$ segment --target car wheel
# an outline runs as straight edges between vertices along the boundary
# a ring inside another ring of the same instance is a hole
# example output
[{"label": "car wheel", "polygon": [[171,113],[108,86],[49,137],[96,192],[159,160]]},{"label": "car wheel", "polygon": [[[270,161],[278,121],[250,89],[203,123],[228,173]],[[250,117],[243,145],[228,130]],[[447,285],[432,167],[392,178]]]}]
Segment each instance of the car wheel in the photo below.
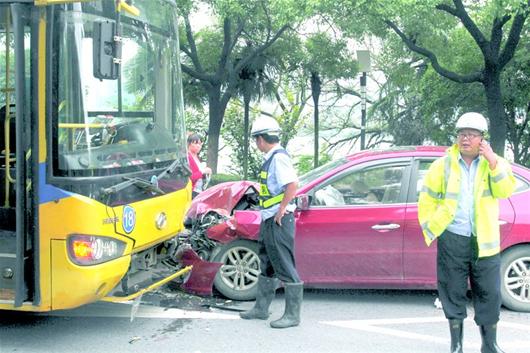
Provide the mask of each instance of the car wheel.
[{"label": "car wheel", "polygon": [[504,252],[501,256],[501,295],[504,306],[512,310],[522,312],[530,312],[530,246],[525,245],[512,248]]},{"label": "car wheel", "polygon": [[257,283],[260,272],[260,263],[258,255],[258,243],[247,240],[236,240],[236,241],[226,244],[212,253],[213,261],[222,263],[223,264],[220,268],[214,280],[214,286],[221,294],[230,299],[239,300],[251,300],[256,297]]}]

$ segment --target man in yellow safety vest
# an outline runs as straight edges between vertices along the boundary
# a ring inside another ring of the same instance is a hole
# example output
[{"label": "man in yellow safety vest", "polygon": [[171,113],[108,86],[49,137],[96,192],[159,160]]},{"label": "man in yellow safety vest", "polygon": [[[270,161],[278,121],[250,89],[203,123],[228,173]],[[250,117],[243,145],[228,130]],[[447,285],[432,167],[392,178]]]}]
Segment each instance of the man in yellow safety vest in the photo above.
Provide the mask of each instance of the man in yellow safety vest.
[{"label": "man in yellow safety vest", "polygon": [[445,316],[449,321],[452,353],[462,353],[463,320],[466,316],[466,308],[468,281],[470,282],[475,313],[475,322],[479,325],[482,339],[481,353],[503,353],[496,343],[496,327],[499,320],[501,300],[500,293],[500,235],[498,219],[499,213],[498,199],[510,197],[515,187],[515,180],[508,162],[494,153],[484,136],[488,129],[486,120],[481,114],[472,112],[463,114],[457,121],[457,143],[448,149],[446,155],[432,163],[424,180],[424,184],[419,197],[418,216],[427,245],[438,239],[437,248],[437,285]]}]

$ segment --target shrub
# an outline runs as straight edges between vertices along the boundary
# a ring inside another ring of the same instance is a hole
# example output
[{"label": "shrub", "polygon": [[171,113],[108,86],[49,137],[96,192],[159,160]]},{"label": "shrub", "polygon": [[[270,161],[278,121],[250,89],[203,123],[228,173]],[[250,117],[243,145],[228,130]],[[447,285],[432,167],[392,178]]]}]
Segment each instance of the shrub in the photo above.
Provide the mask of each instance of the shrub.
[{"label": "shrub", "polygon": [[241,176],[237,175],[227,174],[218,173],[220,174],[216,174],[212,175],[212,177],[210,181],[209,186],[212,186],[221,183],[231,181],[237,181],[241,180]]}]

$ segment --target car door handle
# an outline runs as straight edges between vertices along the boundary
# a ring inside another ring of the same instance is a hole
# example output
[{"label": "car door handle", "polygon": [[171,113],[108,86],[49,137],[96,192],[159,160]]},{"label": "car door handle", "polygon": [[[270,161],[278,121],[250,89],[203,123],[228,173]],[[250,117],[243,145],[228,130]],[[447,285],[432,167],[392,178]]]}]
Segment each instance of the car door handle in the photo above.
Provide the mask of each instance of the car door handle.
[{"label": "car door handle", "polygon": [[499,225],[504,225],[508,223],[509,222],[501,219],[499,219]]},{"label": "car door handle", "polygon": [[392,224],[378,224],[371,227],[372,229],[377,231],[384,230],[392,230],[400,228],[400,225],[391,223]]}]

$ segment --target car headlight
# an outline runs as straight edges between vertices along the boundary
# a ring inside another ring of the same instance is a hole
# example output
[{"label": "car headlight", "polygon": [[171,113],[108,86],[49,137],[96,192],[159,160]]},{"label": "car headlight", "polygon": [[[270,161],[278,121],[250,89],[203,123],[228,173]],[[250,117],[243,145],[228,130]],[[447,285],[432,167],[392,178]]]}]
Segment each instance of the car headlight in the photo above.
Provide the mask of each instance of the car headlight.
[{"label": "car headlight", "polygon": [[70,235],[67,240],[68,255],[71,261],[79,265],[93,265],[102,263],[122,256],[126,247],[126,243],[122,241],[112,238],[103,236],[83,235],[79,235]]}]

